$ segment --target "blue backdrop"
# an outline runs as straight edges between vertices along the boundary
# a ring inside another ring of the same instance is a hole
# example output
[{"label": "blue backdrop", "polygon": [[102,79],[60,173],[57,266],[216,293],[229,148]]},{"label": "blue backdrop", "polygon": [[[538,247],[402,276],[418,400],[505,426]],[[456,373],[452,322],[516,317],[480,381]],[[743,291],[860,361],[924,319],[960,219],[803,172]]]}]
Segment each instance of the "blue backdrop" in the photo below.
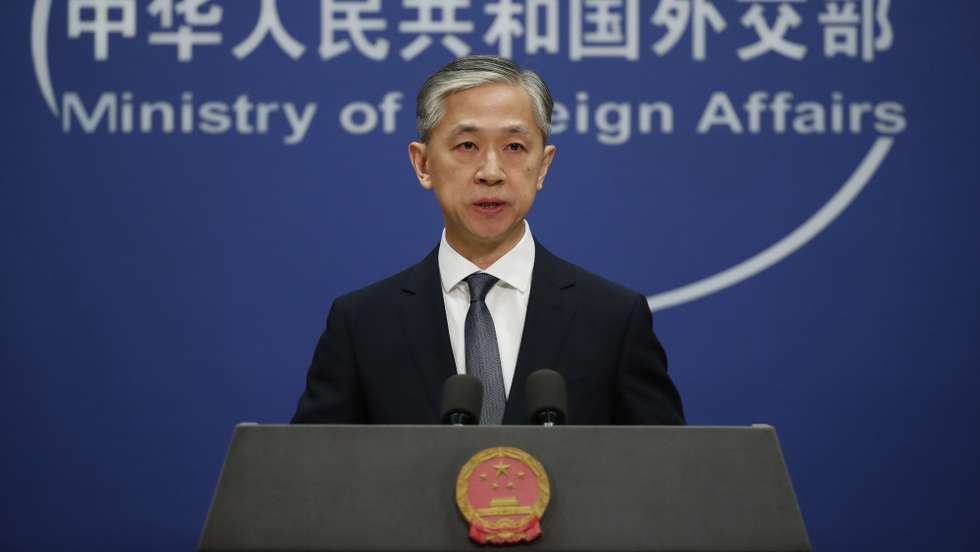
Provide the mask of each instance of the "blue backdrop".
[{"label": "blue backdrop", "polygon": [[542,73],[555,94],[557,159],[529,219],[534,233],[553,252],[647,295],[691,424],[704,425],[773,424],[779,434],[811,538],[817,549],[970,550],[979,547],[978,510],[978,235],[978,6],[976,2],[664,0],[463,2],[214,1],[24,0],[4,3],[0,213],[0,353],[3,424],[2,549],[190,550],[196,544],[234,423],[288,421],[332,298],[413,264],[436,244],[442,224],[434,198],[417,186],[405,149],[414,136],[414,94],[428,73],[462,53],[502,53]]}]

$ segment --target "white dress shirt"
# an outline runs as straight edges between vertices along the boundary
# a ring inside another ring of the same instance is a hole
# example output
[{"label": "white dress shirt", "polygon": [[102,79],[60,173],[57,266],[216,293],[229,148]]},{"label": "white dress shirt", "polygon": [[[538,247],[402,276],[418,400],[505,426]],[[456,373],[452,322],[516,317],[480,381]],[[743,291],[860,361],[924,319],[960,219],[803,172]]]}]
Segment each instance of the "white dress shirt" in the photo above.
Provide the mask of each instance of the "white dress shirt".
[{"label": "white dress shirt", "polygon": [[485,270],[480,268],[464,257],[449,245],[443,231],[438,253],[438,261],[451,345],[458,374],[466,374],[465,338],[464,333],[466,315],[470,305],[469,287],[463,279],[475,272],[484,272],[499,279],[488,293],[485,301],[493,319],[498,345],[505,391],[509,395],[521,342],[529,296],[536,247],[526,220],[523,238],[508,252]]}]

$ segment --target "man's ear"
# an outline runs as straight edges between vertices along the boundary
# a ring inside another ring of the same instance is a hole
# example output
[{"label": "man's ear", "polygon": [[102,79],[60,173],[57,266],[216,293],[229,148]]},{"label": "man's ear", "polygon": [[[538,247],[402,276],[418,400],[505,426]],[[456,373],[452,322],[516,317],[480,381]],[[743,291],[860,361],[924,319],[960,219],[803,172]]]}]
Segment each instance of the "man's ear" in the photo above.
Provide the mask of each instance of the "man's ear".
[{"label": "man's ear", "polygon": [[556,146],[552,145],[547,145],[544,149],[541,168],[540,168],[536,186],[537,190],[540,191],[543,187],[544,179],[552,162],[557,150]]},{"label": "man's ear", "polygon": [[432,188],[431,176],[428,172],[427,167],[427,145],[420,142],[411,142],[408,146],[408,150],[409,158],[415,173],[422,187],[428,191]]}]

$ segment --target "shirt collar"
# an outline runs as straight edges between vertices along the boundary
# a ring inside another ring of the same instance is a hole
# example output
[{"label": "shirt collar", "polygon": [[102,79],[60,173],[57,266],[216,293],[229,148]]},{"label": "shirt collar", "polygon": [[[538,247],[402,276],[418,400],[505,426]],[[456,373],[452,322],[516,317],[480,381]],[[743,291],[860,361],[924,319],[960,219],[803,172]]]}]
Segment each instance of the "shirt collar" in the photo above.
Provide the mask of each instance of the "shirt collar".
[{"label": "shirt collar", "polygon": [[519,242],[509,251],[485,270],[481,269],[452,248],[446,239],[445,229],[443,230],[438,253],[438,261],[443,291],[447,293],[473,272],[484,272],[497,278],[503,283],[525,294],[529,291],[535,255],[535,248],[529,225],[525,219],[524,234]]}]

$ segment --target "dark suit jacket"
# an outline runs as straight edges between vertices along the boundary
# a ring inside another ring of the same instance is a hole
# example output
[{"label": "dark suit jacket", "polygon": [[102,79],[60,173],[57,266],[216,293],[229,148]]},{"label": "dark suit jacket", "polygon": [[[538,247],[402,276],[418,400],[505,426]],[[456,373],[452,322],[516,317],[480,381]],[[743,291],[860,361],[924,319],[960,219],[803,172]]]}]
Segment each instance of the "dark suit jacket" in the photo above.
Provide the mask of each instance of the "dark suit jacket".
[{"label": "dark suit jacket", "polygon": [[[568,424],[685,424],[680,396],[666,372],[666,355],[653,332],[651,314],[645,298],[562,260],[537,244],[526,318],[515,373],[505,410],[504,424],[527,424],[525,379],[536,369],[549,368],[559,371],[565,378],[568,395]],[[456,372],[450,342],[438,267],[437,248],[418,264],[394,276],[335,300],[308,372],[306,388],[299,401],[292,423],[439,424],[442,383]]]}]

